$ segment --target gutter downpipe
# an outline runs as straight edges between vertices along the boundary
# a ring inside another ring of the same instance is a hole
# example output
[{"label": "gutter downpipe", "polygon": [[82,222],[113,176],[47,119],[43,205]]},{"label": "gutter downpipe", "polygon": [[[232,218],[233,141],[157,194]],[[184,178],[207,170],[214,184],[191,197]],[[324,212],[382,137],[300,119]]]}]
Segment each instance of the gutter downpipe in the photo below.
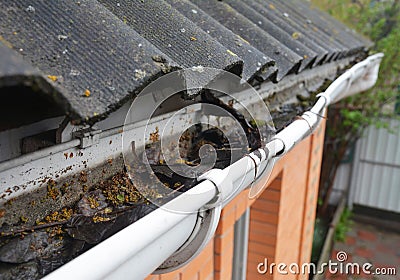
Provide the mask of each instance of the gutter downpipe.
[{"label": "gutter downpipe", "polygon": [[[134,223],[82,254],[48,275],[43,279],[119,279],[123,278],[138,279],[143,279],[151,273],[163,273],[171,271],[183,266],[199,254],[212,237],[218,223],[221,206],[217,203],[224,199],[227,203],[261,176],[266,165],[271,161],[287,153],[302,140],[314,132],[323,116],[327,107],[343,98],[368,89],[376,83],[380,64],[383,54],[378,53],[357,64],[336,79],[325,91],[317,95],[318,99],[313,107],[280,132],[263,148],[244,157],[224,169],[213,169],[199,177],[203,181],[188,191]],[[199,227],[198,224],[205,220],[207,213],[213,217],[208,221],[209,225]],[[164,208],[184,209],[187,213],[175,213]],[[201,242],[194,242],[197,236],[203,236]],[[211,210],[206,211],[207,206],[217,206]],[[207,233],[201,232],[202,228],[206,228]],[[174,261],[165,261],[168,257]]]}]

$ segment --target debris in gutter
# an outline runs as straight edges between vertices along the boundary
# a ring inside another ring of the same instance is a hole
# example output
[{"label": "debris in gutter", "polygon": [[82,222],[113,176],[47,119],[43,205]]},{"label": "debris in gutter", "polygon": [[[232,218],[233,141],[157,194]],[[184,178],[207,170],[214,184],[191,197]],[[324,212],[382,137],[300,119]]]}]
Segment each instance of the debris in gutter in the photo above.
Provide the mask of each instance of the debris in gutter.
[{"label": "debris in gutter", "polygon": [[[119,173],[111,178],[102,182],[93,190],[89,191],[77,202],[73,208],[65,208],[51,213],[42,220],[30,226],[25,225],[26,221],[21,220],[21,225],[7,226],[1,227],[0,250],[0,272],[2,276],[10,275],[6,279],[34,279],[42,277],[86,250],[156,209],[156,207],[145,201],[125,173]],[[30,270],[25,269],[28,262]],[[123,200],[119,199],[122,194]]]},{"label": "debris in gutter", "polygon": [[[148,173],[144,171],[142,161],[143,155],[134,156],[134,161],[129,171],[134,170],[134,175],[131,179],[126,171],[122,171],[89,187],[88,171],[84,169],[76,178],[86,192],[73,205],[54,211],[35,223],[27,220],[22,215],[19,223],[14,225],[3,225],[0,229],[0,274],[9,279],[34,279],[42,277],[134,222],[158,208],[147,199],[161,204],[198,184],[196,178],[183,177],[173,171],[166,163],[160,150],[160,138],[158,128],[149,135],[150,142],[146,147],[145,152],[154,174],[163,185],[165,193],[159,188],[151,189],[153,178],[149,178]],[[225,103],[208,91],[203,91],[201,95],[201,102],[217,105],[230,113],[237,121],[246,133],[249,146],[244,148],[239,145],[235,145],[234,141],[230,143],[219,129],[202,125],[195,125],[186,131],[179,140],[179,147],[183,161],[176,161],[174,166],[175,170],[188,166],[196,166],[200,163],[200,148],[207,144],[213,147],[218,155],[214,168],[223,168],[231,163],[231,159],[236,160],[261,146],[260,135],[257,126],[266,124],[256,120],[248,120],[235,109],[232,102]],[[298,96],[298,102],[294,104],[287,104],[271,112],[274,120],[281,128],[290,123],[294,117],[304,111],[310,103],[309,98],[302,96]],[[57,199],[61,196],[68,194],[69,184],[58,187],[56,180],[48,179],[47,184],[47,199]],[[145,196],[137,189],[142,189],[146,186],[148,190]],[[1,209],[0,216],[5,214],[7,209]],[[166,199],[165,195],[168,191],[173,194]],[[64,158],[68,159],[72,155],[66,154]],[[113,164],[108,160],[108,165]],[[231,133],[235,134],[234,128]],[[281,120],[276,119],[280,116]]]},{"label": "debris in gutter", "polygon": [[151,133],[150,134],[150,141],[153,143],[157,142],[158,140],[159,142],[159,129],[157,126],[155,132]]},{"label": "debris in gutter", "polygon": [[141,80],[142,79],[146,76],[146,72],[142,70],[138,69],[135,69],[134,72],[134,76],[137,80]]}]

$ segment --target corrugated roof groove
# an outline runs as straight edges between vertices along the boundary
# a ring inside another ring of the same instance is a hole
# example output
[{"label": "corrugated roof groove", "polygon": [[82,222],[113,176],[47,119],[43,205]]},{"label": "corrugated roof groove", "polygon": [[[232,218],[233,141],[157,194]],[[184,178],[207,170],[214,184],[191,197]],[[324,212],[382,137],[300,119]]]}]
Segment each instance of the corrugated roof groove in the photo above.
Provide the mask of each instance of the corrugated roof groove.
[{"label": "corrugated roof groove", "polygon": [[295,29],[286,23],[282,18],[278,17],[274,14],[272,12],[268,13],[268,9],[260,4],[253,0],[242,0],[243,4],[244,3],[256,11],[268,21],[272,24],[278,27],[282,32],[286,32],[288,35],[293,36],[293,34],[299,33],[303,36],[298,36],[297,40],[303,44],[310,49],[311,49],[319,54],[319,58],[317,60],[317,64],[322,64],[326,58],[328,54],[332,51],[324,42],[319,42],[314,36],[310,36],[309,32],[304,32],[304,29]]},{"label": "corrugated roof groove", "polygon": [[255,10],[250,7],[241,1],[231,0],[226,0],[224,1],[241,14],[247,18],[260,28],[271,35],[280,42],[284,45],[288,47],[301,57],[303,57],[303,61],[299,70],[300,72],[306,68],[310,68],[313,66],[317,59],[318,54],[297,40],[300,35],[299,31],[291,34],[286,33],[282,29],[275,25],[265,17],[264,17]]},{"label": "corrugated roof groove", "polygon": [[[218,69],[231,70],[236,74],[240,75],[243,68],[237,66],[242,65],[243,61],[235,54],[229,52],[227,48],[220,43],[201,29],[194,23],[185,17],[165,1],[161,0],[131,1],[129,0],[98,0],[119,18],[145,38],[173,59],[183,68],[188,68],[194,66],[212,67]],[[232,69],[239,68],[236,70]]]},{"label": "corrugated roof groove", "polygon": [[234,33],[191,2],[186,0],[165,0],[181,13],[208,34],[217,40],[227,48],[243,59],[244,63],[244,67],[242,77],[245,81],[250,81],[254,75],[261,75],[270,72],[274,69],[271,66],[275,64],[274,60],[255,48],[247,41],[240,36]]},{"label": "corrugated roof groove", "polygon": [[[312,29],[316,28],[321,31],[329,38],[329,42],[337,43],[342,46],[346,50],[358,50],[360,45],[362,45],[361,41],[356,39],[352,36],[351,36],[343,29],[336,28],[337,22],[331,24],[327,24],[326,20],[320,18],[318,13],[314,13],[313,9],[304,9],[303,3],[295,1],[286,1],[268,0],[273,2],[277,10],[281,12],[282,14],[286,13],[289,15],[288,20],[292,17],[298,23],[307,26],[311,27]],[[351,52],[348,54],[351,55]]]},{"label": "corrugated roof groove", "polygon": [[[92,123],[106,117],[156,78],[175,69],[197,66],[211,67],[226,70],[242,76],[244,80],[260,82],[267,80],[277,82],[287,75],[297,73],[307,68],[314,67],[364,51],[371,43],[320,11],[310,9],[308,4],[295,0],[286,1],[268,0],[227,0],[223,2],[215,0],[150,0],[140,1],[118,0],[84,0],[77,2],[62,0],[52,3],[42,0],[32,2],[25,0],[17,1],[5,0],[0,2],[0,28],[1,42],[14,50],[13,56],[24,58],[17,71],[28,79],[33,77],[28,69],[37,69],[36,77],[45,88],[44,92],[57,103],[62,105],[65,113],[73,119]],[[0,70],[0,80],[8,80],[5,68]],[[209,77],[200,82],[204,85],[214,78]],[[2,54],[2,62],[8,62]]]},{"label": "corrugated roof groove", "polygon": [[258,6],[260,13],[271,19],[275,23],[288,32],[292,34],[298,32],[306,34],[309,39],[328,51],[330,55],[341,52],[345,51],[344,47],[336,42],[331,42],[328,36],[317,28],[310,28],[309,23],[301,24],[293,20],[288,13],[282,12],[277,10],[276,6],[273,2],[259,1],[257,0],[253,1],[247,0],[243,0],[247,3],[255,7]]},{"label": "corrugated roof groove", "polygon": [[257,26],[248,19],[239,13],[226,3],[212,0],[192,0],[197,6],[207,12],[211,16],[225,26],[246,40],[252,45],[267,55],[274,58],[276,62],[276,66],[278,69],[278,81],[286,75],[290,73],[297,73],[304,58],[295,53],[283,44]]},{"label": "corrugated roof groove", "polygon": [[[17,50],[23,55],[24,59],[40,69],[46,75],[58,76],[57,80],[53,84],[69,102],[72,108],[72,113],[83,119],[98,118],[103,117],[123,103],[125,99],[151,80],[167,71],[175,64],[171,59],[126,25],[95,0],[80,1],[79,3],[68,1],[57,1],[50,4],[46,1],[17,1],[5,0],[0,3],[0,17],[1,35]],[[151,58],[155,56],[162,56],[166,62],[162,65]],[[91,94],[86,98],[84,94],[85,90],[89,90]],[[29,5],[33,5],[34,10],[26,11]]]},{"label": "corrugated roof groove", "polygon": [[351,29],[343,23],[321,10],[312,7],[311,3],[307,3],[303,1],[293,0],[289,0],[289,2],[297,7],[297,13],[300,17],[309,14],[314,18],[318,19],[318,25],[322,23],[328,33],[332,33],[338,36],[343,35],[342,38],[355,45],[362,46],[368,48],[373,47],[373,42]]}]

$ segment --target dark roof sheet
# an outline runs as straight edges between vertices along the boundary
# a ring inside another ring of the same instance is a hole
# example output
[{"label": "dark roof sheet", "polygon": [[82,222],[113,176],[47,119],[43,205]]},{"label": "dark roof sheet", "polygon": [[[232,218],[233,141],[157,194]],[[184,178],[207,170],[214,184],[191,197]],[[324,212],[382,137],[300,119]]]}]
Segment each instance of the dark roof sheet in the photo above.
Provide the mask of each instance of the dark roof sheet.
[{"label": "dark roof sheet", "polygon": [[230,6],[224,2],[212,0],[192,0],[198,7],[202,9],[222,24],[249,42],[258,49],[274,59],[278,68],[278,81],[287,74],[297,72],[303,59],[303,58],[288,48],[285,44],[281,43],[268,33],[265,32],[252,23],[249,19],[239,13]]},{"label": "dark roof sheet", "polygon": [[[333,41],[337,40],[344,44],[348,43],[350,48],[356,48],[357,46],[360,48],[365,46],[370,47],[374,44],[370,41],[358,34],[353,30],[346,26],[341,22],[328,15],[328,14],[311,6],[311,4],[309,3],[297,0],[290,0],[286,2],[288,6],[292,8],[298,19],[304,22],[305,18],[309,19],[315,26],[317,26],[324,31],[329,35],[333,35],[332,39]],[[285,1],[279,2],[281,3]]]},{"label": "dark roof sheet", "polygon": [[300,12],[302,5],[300,4],[295,4],[290,1],[281,1],[271,0],[269,1],[275,5],[275,12],[279,13],[286,18],[288,22],[291,22],[301,26],[302,30],[307,29],[313,30],[318,34],[327,40],[326,42],[332,43],[343,50],[348,50],[359,46],[359,42],[354,42],[353,38],[349,40],[346,35],[345,31],[341,34],[333,27],[331,28],[331,32],[323,28],[326,24],[326,22],[322,21],[321,22],[317,16],[316,18],[312,8],[310,8],[305,11]]},{"label": "dark roof sheet", "polygon": [[[138,1],[124,0],[98,0],[122,21],[174,60],[183,68],[195,66],[211,67],[219,69],[230,69],[235,65],[243,63],[239,57],[230,53],[226,47],[221,44],[180,13],[165,1],[153,0]],[[238,74],[242,73],[240,69]]]},{"label": "dark roof sheet", "polygon": [[[284,45],[298,55],[302,57],[302,64],[299,70],[301,71],[305,68],[313,66],[316,60],[318,55],[315,51],[298,41],[298,36],[295,34],[289,34],[285,32],[280,28],[272,23],[268,18],[263,16],[256,10],[241,1],[229,0],[224,1],[237,11],[244,16],[251,22],[257,26],[260,29],[269,34],[276,39],[279,43]],[[271,43],[267,41],[267,45]]]},{"label": "dark roof sheet", "polygon": [[304,39],[305,41],[309,41],[313,42],[329,52],[329,57],[337,53],[345,51],[345,48],[335,41],[331,41],[329,37],[323,32],[318,29],[318,27],[312,26],[312,22],[307,18],[305,18],[306,24],[296,21],[293,16],[288,13],[289,9],[278,10],[277,6],[281,4],[270,1],[257,1],[243,0],[255,9],[259,10],[260,13],[266,17],[271,19],[274,23],[284,30],[290,34],[299,34],[299,39]]},{"label": "dark roof sheet", "polygon": [[[285,1],[255,0],[149,0],[141,1],[119,0],[85,0],[77,1],[61,0],[50,3],[44,0],[33,1],[23,0],[2,0],[0,4],[0,86],[4,86],[4,81],[11,83],[33,75],[42,79],[51,90],[45,90],[73,119],[92,121],[105,117],[157,77],[175,69],[196,66],[212,67],[229,71],[241,76],[246,80],[268,80],[279,82],[283,76],[364,51],[371,43],[320,11],[310,8],[309,4],[296,0]],[[87,89],[91,92],[89,98],[84,94]]]},{"label": "dark roof sheet", "polygon": [[23,79],[27,79],[33,76],[40,75],[39,71],[38,71],[32,66],[28,63],[23,60],[19,55],[4,44],[0,42],[0,87],[7,86],[11,86],[15,83],[23,82]]},{"label": "dark roof sheet", "polygon": [[274,72],[276,70],[272,67],[275,63],[275,61],[262,52],[257,49],[239,35],[232,32],[232,31],[221,24],[216,20],[188,0],[165,0],[181,13],[208,34],[217,40],[226,47],[245,61],[242,76],[244,80],[249,81],[253,76],[264,72],[271,73],[271,67]]},{"label": "dark roof sheet", "polygon": [[[110,11],[96,1],[81,1],[79,5],[73,1],[57,1],[50,3],[42,0],[34,2],[34,6],[29,6],[33,1],[19,1],[5,0],[0,3],[0,26],[1,34],[23,57],[27,61],[42,71],[44,77],[51,76],[58,76],[57,81],[53,82],[57,94],[62,95],[66,101],[65,107],[78,117],[83,119],[95,117],[117,107],[129,96],[131,92],[142,87],[148,81],[162,74],[165,68],[173,63],[170,58],[113,15]],[[161,66],[159,62],[153,60],[154,55],[164,57],[167,66]],[[84,97],[85,90],[90,90],[91,97]],[[33,7],[34,11],[28,8]]]}]

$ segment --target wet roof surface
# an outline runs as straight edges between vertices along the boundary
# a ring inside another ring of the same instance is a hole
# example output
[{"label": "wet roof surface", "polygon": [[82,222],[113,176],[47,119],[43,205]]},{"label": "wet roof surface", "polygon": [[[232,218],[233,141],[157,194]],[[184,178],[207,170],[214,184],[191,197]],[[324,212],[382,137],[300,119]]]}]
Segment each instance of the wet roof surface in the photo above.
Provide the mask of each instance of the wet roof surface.
[{"label": "wet roof surface", "polygon": [[278,82],[286,75],[299,73],[305,69],[317,67],[322,64],[363,52],[371,43],[321,11],[311,8],[308,3],[295,0],[284,1],[240,0],[147,0],[143,1],[119,0],[82,0],[78,1],[62,0],[50,3],[44,0],[32,1],[2,0],[0,6],[0,88],[6,83],[23,82],[33,76],[42,79],[51,90],[45,90],[74,119],[87,121],[104,118],[156,78],[172,70],[197,66],[211,67],[226,70],[241,76],[248,82],[254,79]]}]

